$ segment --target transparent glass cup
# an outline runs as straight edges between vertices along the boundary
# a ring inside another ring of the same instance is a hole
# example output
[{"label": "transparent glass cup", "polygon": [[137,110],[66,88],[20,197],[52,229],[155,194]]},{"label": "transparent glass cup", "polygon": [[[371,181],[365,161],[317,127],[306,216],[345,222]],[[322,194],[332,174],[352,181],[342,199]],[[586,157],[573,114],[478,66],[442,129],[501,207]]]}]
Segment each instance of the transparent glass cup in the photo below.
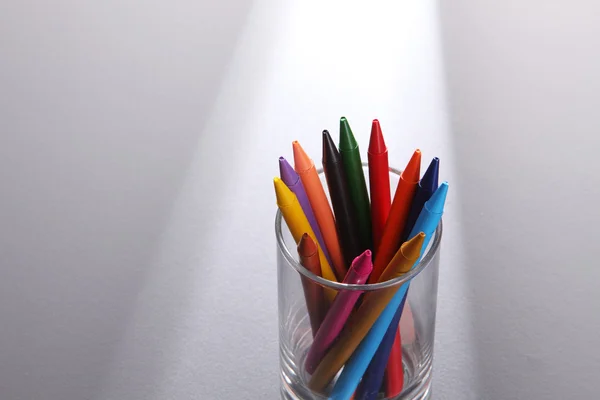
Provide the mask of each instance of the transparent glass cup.
[{"label": "transparent glass cup", "polygon": [[[442,224],[440,223],[421,260],[411,271],[396,279],[376,284],[354,285],[332,282],[313,274],[300,264],[296,244],[281,215],[278,210],[275,221],[275,229],[277,245],[279,336],[281,394],[281,398],[287,400],[326,399],[339,374],[322,393],[317,393],[308,388],[310,376],[305,367],[305,360],[313,341],[313,336],[303,288],[303,284],[317,285],[339,293],[345,291],[362,291],[364,294],[390,288],[399,289],[405,282],[410,282],[406,302],[400,323],[402,342],[402,361],[404,373],[404,384],[402,392],[394,397],[386,397],[382,389],[377,399],[393,399],[420,400],[429,399],[431,395],[431,380],[436,312],[440,246],[442,234]],[[392,197],[399,180],[400,171],[390,168],[390,182],[392,190]],[[319,175],[327,193],[326,182],[321,169]],[[368,167],[364,165],[365,177],[368,183]]]}]

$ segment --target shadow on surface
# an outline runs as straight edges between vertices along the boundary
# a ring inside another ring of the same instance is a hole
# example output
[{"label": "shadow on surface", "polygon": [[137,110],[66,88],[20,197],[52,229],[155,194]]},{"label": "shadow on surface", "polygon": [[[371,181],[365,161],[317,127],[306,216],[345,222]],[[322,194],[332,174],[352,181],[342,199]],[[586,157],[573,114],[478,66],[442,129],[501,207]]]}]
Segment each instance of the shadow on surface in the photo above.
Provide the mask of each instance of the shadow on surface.
[{"label": "shadow on surface", "polygon": [[[153,261],[194,153],[246,18],[253,1],[205,5],[189,2],[177,4],[145,3],[143,9],[132,2],[73,3],[64,1],[39,6],[36,13],[31,13],[27,5],[14,4],[0,19],[3,29],[1,71],[0,128],[4,142],[0,149],[0,180],[3,192],[0,202],[0,262],[4,273],[0,283],[1,347],[0,392],[5,399],[76,399],[105,398],[104,386],[110,374],[120,377],[119,384],[137,385],[142,396],[151,394],[152,384],[161,379],[162,350],[175,304],[156,311],[163,326],[143,326],[145,333],[158,331],[149,342],[156,351],[145,350],[140,359],[126,360],[128,370],[114,370],[124,336],[135,318],[135,308],[153,267],[162,268]],[[170,293],[185,293],[189,278],[182,273]],[[141,333],[129,333],[134,339]]]}]

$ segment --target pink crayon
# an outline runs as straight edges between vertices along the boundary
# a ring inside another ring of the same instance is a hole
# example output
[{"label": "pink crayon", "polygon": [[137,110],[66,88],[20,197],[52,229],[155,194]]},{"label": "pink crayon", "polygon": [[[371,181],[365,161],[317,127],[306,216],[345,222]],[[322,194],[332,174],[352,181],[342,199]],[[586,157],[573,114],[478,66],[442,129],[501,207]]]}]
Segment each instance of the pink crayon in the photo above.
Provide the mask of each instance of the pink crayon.
[{"label": "pink crayon", "polygon": [[[332,304],[315,337],[306,359],[305,366],[307,372],[312,374],[335,340],[338,336],[344,326],[358,299],[363,292],[361,291],[345,291],[341,290],[336,296]],[[367,280],[373,268],[371,250],[367,250],[355,258],[342,283],[351,284],[364,284]]]}]

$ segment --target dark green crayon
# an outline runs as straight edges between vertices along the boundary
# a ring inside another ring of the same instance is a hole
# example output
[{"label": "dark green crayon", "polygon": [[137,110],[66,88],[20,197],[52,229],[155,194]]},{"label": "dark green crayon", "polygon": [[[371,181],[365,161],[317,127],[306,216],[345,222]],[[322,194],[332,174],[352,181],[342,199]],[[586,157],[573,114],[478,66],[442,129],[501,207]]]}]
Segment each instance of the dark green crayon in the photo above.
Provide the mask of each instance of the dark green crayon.
[{"label": "dark green crayon", "polygon": [[358,224],[361,252],[367,249],[372,249],[372,232],[371,215],[369,198],[360,155],[359,147],[346,118],[342,117],[340,120],[340,137],[339,148],[352,201],[356,214]]}]

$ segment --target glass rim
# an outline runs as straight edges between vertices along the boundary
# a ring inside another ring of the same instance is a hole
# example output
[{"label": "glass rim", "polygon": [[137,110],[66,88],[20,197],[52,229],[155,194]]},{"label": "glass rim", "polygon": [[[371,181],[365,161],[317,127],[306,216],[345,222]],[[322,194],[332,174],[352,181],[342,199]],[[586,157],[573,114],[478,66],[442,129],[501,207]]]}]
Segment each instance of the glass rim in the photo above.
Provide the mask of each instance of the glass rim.
[{"label": "glass rim", "polygon": [[[292,254],[284,241],[282,227],[283,217],[280,210],[277,208],[275,220],[275,231],[278,248],[284,258],[297,272],[322,286],[336,290],[357,291],[373,291],[401,285],[413,279],[428,266],[439,251],[443,229],[443,224],[441,219],[436,229],[433,238],[425,253],[417,265],[413,267],[410,271],[396,278],[383,282],[372,284],[350,284],[339,282],[334,282],[314,274],[299,263]],[[399,176],[401,171],[391,167],[390,166],[389,171]],[[316,171],[320,175],[324,172],[321,168]],[[362,162],[363,167],[368,167],[368,163]]]}]

